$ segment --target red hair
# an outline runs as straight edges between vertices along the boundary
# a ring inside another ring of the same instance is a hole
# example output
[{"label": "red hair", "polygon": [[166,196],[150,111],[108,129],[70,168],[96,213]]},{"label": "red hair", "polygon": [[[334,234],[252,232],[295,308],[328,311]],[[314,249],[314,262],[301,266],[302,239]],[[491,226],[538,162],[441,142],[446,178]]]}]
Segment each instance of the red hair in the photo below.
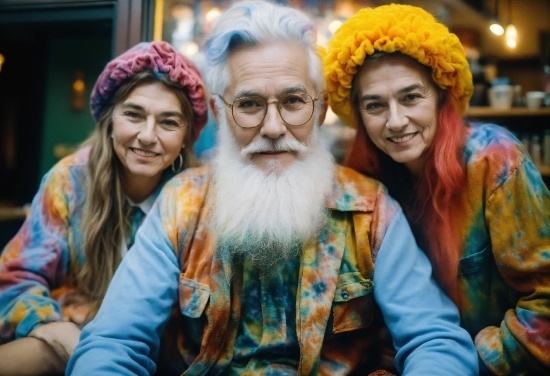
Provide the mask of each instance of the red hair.
[{"label": "red hair", "polygon": [[[461,154],[467,134],[467,129],[458,109],[458,101],[449,93],[439,111],[438,127],[431,145],[427,152],[425,168],[422,176],[416,182],[404,165],[394,161],[374,145],[368,136],[365,128],[361,121],[358,122],[356,137],[344,164],[366,175],[375,177],[387,186],[390,194],[400,202],[415,234],[418,243],[426,252],[432,264],[435,277],[447,294],[458,304],[459,300],[457,280],[461,244],[458,224],[465,208],[463,200],[467,178],[464,162]],[[358,113],[356,118],[361,119]]]}]

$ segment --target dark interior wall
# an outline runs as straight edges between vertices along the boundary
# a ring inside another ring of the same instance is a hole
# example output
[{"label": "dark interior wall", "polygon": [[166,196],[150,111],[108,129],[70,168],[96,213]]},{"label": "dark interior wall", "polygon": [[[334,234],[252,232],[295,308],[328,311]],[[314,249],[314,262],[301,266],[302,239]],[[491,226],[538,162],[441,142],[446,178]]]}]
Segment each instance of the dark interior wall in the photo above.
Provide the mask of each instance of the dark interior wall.
[{"label": "dark interior wall", "polygon": [[[106,11],[95,19],[85,20],[84,10],[77,14],[79,21],[71,19],[71,14],[60,20],[40,22],[16,12],[13,17],[9,17],[0,10],[0,52],[5,58],[0,75],[0,252],[20,227],[23,221],[21,206],[30,203],[37,190],[42,176],[58,159],[52,152],[56,145],[76,145],[83,141],[95,126],[89,111],[89,94],[97,76],[112,56],[113,46],[113,18]],[[83,111],[74,111],[71,107],[71,88],[76,70],[81,70],[85,73],[86,87]]]},{"label": "dark interior wall", "polygon": [[[44,100],[45,105],[43,134],[41,142],[40,175],[46,173],[61,157],[65,155],[87,138],[96,126],[90,113],[89,103],[90,93],[96,80],[111,56],[111,35],[85,36],[63,36],[51,38],[49,42]],[[77,72],[82,72],[85,84],[85,107],[79,111],[72,108],[72,88]]]}]

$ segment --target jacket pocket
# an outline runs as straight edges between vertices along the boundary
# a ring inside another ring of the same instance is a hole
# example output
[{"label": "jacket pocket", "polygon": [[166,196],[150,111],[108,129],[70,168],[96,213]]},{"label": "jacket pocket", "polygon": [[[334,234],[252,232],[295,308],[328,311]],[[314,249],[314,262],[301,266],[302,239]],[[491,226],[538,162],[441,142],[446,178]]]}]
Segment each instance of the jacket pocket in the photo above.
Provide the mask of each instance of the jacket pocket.
[{"label": "jacket pocket", "polygon": [[374,312],[374,303],[372,294],[373,286],[373,281],[370,279],[366,279],[358,272],[343,273],[339,276],[333,306],[333,326],[332,330],[335,334],[367,327],[372,323]]},{"label": "jacket pocket", "polygon": [[181,313],[186,316],[192,318],[199,318],[204,311],[209,299],[210,292],[210,288],[208,285],[202,284],[187,278],[180,274],[178,289],[179,295],[179,301]]},{"label": "jacket pocket", "polygon": [[492,255],[492,250],[490,246],[487,246],[481,251],[462,258],[459,261],[459,275],[464,275],[476,272],[487,267],[489,265]]}]

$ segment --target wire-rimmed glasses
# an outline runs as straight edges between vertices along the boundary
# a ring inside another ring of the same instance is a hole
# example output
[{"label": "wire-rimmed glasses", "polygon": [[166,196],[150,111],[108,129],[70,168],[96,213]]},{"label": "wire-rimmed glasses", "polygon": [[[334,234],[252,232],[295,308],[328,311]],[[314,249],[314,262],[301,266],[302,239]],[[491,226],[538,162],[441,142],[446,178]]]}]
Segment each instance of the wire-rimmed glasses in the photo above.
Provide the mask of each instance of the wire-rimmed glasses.
[{"label": "wire-rimmed glasses", "polygon": [[228,108],[231,108],[233,118],[236,124],[243,128],[253,128],[259,126],[263,121],[267,113],[268,104],[276,104],[279,114],[285,123],[294,126],[301,126],[308,122],[312,117],[314,110],[314,102],[320,98],[313,98],[309,95],[304,93],[289,93],[280,95],[277,100],[273,100],[269,101],[262,97],[258,96],[245,96],[237,98],[231,103],[227,103],[223,97],[217,94],[222,100]]}]

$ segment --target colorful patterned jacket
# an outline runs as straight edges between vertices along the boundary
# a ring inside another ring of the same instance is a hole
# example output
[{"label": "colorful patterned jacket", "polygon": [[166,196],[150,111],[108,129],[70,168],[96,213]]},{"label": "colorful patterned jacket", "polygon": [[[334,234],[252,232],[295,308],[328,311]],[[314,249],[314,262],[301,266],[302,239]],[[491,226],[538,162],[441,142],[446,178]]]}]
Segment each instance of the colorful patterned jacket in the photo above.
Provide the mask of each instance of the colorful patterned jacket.
[{"label": "colorful patterned jacket", "polygon": [[376,350],[376,312],[380,310],[393,336],[397,350],[396,365],[402,374],[443,375],[476,375],[478,370],[477,356],[470,337],[459,325],[457,309],[431,278],[431,267],[425,255],[417,246],[400,207],[387,194],[382,184],[337,166],[333,192],[327,201],[328,221],[316,240],[304,246],[299,266],[284,265],[281,273],[266,279],[259,278],[246,260],[241,265],[228,260],[219,252],[209,228],[211,199],[208,194],[209,170],[203,167],[180,174],[168,183],[138,233],[135,244],[118,269],[98,315],[82,332],[81,340],[68,365],[67,374],[129,375],[154,373],[160,333],[175,301],[179,301],[184,335],[180,348],[186,363],[181,370],[187,375],[224,374],[331,375],[362,374]]},{"label": "colorful patterned jacket", "polygon": [[[62,310],[70,308],[68,304],[75,301],[74,289],[74,279],[81,269],[85,261],[85,256],[81,226],[86,197],[84,188],[88,170],[89,148],[83,148],[57,163],[43,178],[39,189],[33,200],[30,214],[17,234],[6,246],[0,256],[0,344],[25,336],[38,325],[62,320]],[[160,191],[160,186],[152,197],[153,201]]]},{"label": "colorful patterned jacket", "polygon": [[475,339],[476,347],[485,365],[498,375],[521,375],[550,374],[550,194],[538,171],[521,142],[503,128],[489,124],[474,124],[463,153],[467,164],[468,182],[468,205],[463,224],[458,227],[464,245],[460,262],[459,289],[462,301],[461,312],[461,324]]}]

